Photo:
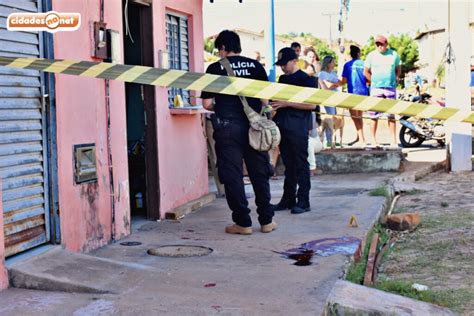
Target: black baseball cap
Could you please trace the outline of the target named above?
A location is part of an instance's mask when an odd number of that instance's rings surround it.
[[[298,57],[296,53],[293,49],[289,47],[284,47],[286,48],[282,48],[278,53],[278,59],[275,65],[282,66],[286,65],[289,61],[293,60],[298,59]]]

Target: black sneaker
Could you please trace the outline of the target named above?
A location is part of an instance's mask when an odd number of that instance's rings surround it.
[[[274,211],[283,211],[292,209],[296,204],[296,202],[286,201],[281,200],[278,204],[272,205],[273,212]]]
[[[300,214],[311,211],[311,209],[308,205],[308,207],[302,207],[297,205],[292,208],[291,209],[291,213],[294,214]]]

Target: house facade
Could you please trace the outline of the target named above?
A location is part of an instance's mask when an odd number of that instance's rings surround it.
[[[28,70],[17,70],[1,67],[0,72],[0,176],[1,180],[0,219],[0,289],[8,285],[5,259],[43,245],[58,244],[70,251],[87,252],[129,235],[134,218],[157,219],[179,206],[208,194],[207,152],[201,116],[197,107],[177,112],[169,108],[178,94],[188,106],[198,106],[194,92],[66,75],[55,75]],[[0,56],[41,57],[80,61],[104,61],[203,72],[203,53],[202,0],[119,0],[115,1],[93,0],[79,1],[45,0],[22,1],[0,0]],[[5,29],[5,20],[11,12],[46,12],[51,11],[81,13],[81,27],[75,32],[58,32],[53,35],[45,32],[10,32]]]
[[[420,68],[419,73],[425,77],[431,82],[437,77],[436,74],[439,65],[442,64],[446,46],[447,45],[448,35],[445,28],[437,28],[419,33],[415,38],[419,47],[419,62]],[[471,65],[474,65],[474,22],[470,22],[471,40]]]

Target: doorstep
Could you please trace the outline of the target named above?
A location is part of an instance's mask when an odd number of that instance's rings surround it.
[[[216,195],[213,193],[209,193],[195,200],[189,202],[170,211],[165,214],[165,219],[174,220],[178,220],[182,218],[186,215],[212,202],[216,199]]]

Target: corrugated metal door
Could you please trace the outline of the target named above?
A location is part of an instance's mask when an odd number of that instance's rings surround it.
[[[48,206],[46,150],[45,115],[42,99],[41,77],[39,72],[28,70],[17,70],[0,67],[0,175],[3,185],[3,209],[6,256],[12,255],[49,241],[49,215]],[[13,12],[41,12],[40,0],[0,0],[0,55],[5,56],[32,57],[42,57],[42,35],[34,32],[10,32],[6,30],[6,17]]]

